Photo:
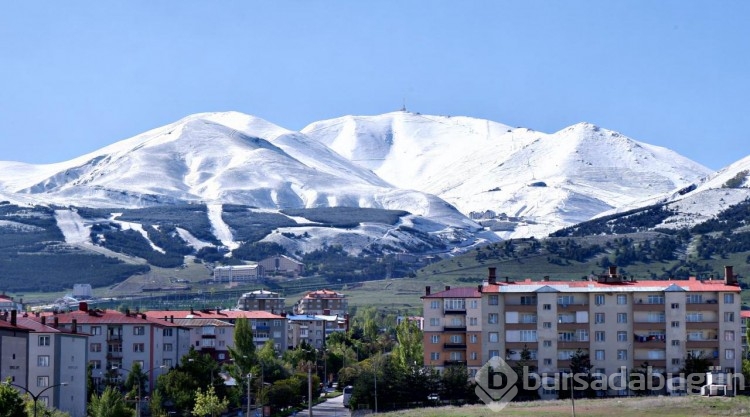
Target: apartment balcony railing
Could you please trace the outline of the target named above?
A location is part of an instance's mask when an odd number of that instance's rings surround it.
[[[464,343],[445,343],[444,346],[445,349],[466,349],[467,345]]]

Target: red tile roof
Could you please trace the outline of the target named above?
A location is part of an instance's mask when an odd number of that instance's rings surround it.
[[[209,318],[223,320],[240,318],[243,317],[253,319],[284,319],[285,317],[265,311],[222,310],[218,314],[216,310],[192,310],[154,310],[143,313],[151,319],[159,319],[163,321],[165,317],[169,318],[174,317],[175,319],[190,318]]]
[[[0,319],[0,329],[8,329],[24,331],[28,332],[32,330],[25,327],[17,325],[11,325],[11,323],[4,320]]]
[[[49,313],[45,314],[47,317],[47,322],[51,323],[56,317],[61,324],[70,324],[74,318],[78,324],[152,324],[170,327],[179,327],[178,325],[161,320],[157,320],[148,316],[143,313],[132,313],[128,314],[122,313],[116,310],[109,310],[91,309],[88,311],[83,311],[79,310],[70,312],[54,314]],[[30,316],[33,320],[39,320],[33,316]]]
[[[442,291],[423,296],[420,298],[481,298],[481,294],[476,287],[457,287]]]

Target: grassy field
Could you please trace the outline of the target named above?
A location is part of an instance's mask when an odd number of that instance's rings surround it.
[[[709,397],[688,396],[684,397],[661,397],[582,400],[576,400],[575,415],[579,417],[602,417],[606,416],[629,417],[642,417],[646,415],[657,415],[661,417],[702,416],[738,416],[750,414],[750,397]],[[512,403],[497,413],[485,406],[444,407],[406,410],[380,414],[385,417],[407,416],[412,417],[491,417],[495,416],[532,417],[573,416],[570,400],[557,400],[553,401],[544,401]]]

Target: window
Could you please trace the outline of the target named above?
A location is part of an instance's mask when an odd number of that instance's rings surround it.
[[[432,344],[436,344],[440,342],[440,336],[438,335],[431,335],[431,342]]]
[[[734,312],[725,312],[724,315],[724,322],[734,322]]]
[[[603,350],[595,350],[595,360],[601,361],[605,360],[605,351]]]
[[[430,304],[430,308],[433,309],[439,309],[440,307],[440,301],[438,300],[431,300]]]
[[[617,316],[617,323],[627,323],[627,313],[618,313]]]
[[[477,343],[478,339],[477,335],[475,334],[471,334],[469,337],[470,344],[471,343]]]
[[[49,377],[47,376],[38,376],[37,379],[37,387],[45,387],[49,386]]]
[[[134,343],[133,346],[133,352],[144,352],[145,350],[144,344],[142,343]]]
[[[495,343],[499,342],[499,333],[497,332],[489,332],[488,336],[489,338],[489,342],[491,343]]]
[[[687,294],[686,298],[686,302],[689,303],[702,303],[702,295],[700,294]]]
[[[618,360],[627,360],[628,356],[628,351],[623,349],[619,349],[617,352],[617,356]]]
[[[498,324],[499,322],[499,314],[495,313],[489,313],[488,316],[488,323],[491,324]]]
[[[551,304],[543,304],[543,310],[551,310]]]
[[[450,338],[450,342],[454,344],[462,344],[464,343],[463,336],[459,335],[451,335]]]
[[[604,305],[605,303],[605,298],[604,294],[596,294],[595,297],[595,305]]]
[[[537,340],[537,331],[535,330],[521,330],[520,333],[520,341],[523,342],[536,342]]]
[[[734,349],[725,349],[725,359],[730,360],[734,359],[735,357],[735,353]]]
[[[498,305],[499,303],[499,299],[498,295],[490,295],[488,298],[488,304],[491,305]]]
[[[680,322],[678,321],[672,321],[671,323],[671,327],[673,328],[677,328],[680,327]]]
[[[626,305],[627,303],[627,295],[625,294],[618,294],[617,297],[617,304],[620,305]]]
[[[576,337],[578,341],[589,341],[589,333],[587,329],[578,329],[576,333]]]
[[[680,340],[676,339],[675,339],[671,341],[671,345],[674,346],[679,346],[680,344]]]
[[[168,367],[166,368],[171,368],[172,366],[172,359],[164,359],[163,362],[163,366]]]
[[[133,329],[133,334],[136,335],[144,335],[145,333],[145,327],[143,326],[135,326]]]
[[[575,340],[575,336],[574,332],[558,332],[558,341],[569,342],[569,341],[573,341]]]
[[[430,355],[430,359],[433,360],[439,360],[440,358],[440,353],[438,352],[431,352]]]
[[[478,307],[478,300],[476,299],[471,299],[469,303],[469,308],[472,309],[477,309]]]
[[[37,366],[40,367],[49,367],[50,357],[47,355],[39,355],[37,359]]]
[[[623,331],[618,331],[617,334],[617,341],[620,342],[625,342],[629,339],[628,338],[627,332]]]
[[[165,343],[163,346],[163,350],[166,351],[172,351],[173,349],[173,344],[171,343]]]
[[[733,330],[725,330],[724,335],[724,340],[727,341],[734,341],[735,339],[735,334]]]
[[[595,334],[595,341],[598,342],[604,342],[605,340],[605,332],[603,331],[596,331]]]
[[[534,313],[522,313],[520,316],[520,323],[530,324],[537,323],[537,315]]]
[[[574,296],[572,295],[560,295],[562,296],[558,296],[558,300],[557,304],[565,306],[574,304]]]
[[[665,300],[663,295],[648,295],[647,298],[647,303],[650,304],[664,304]]]
[[[102,347],[101,343],[91,343],[90,346],[90,351],[93,352],[100,352],[102,351]]]
[[[543,363],[545,364],[543,365],[550,365],[552,364],[552,360],[549,358],[545,358]]]
[[[544,328],[548,329],[552,327],[551,324],[551,322],[543,322],[543,328]]]
[[[92,326],[90,329],[90,334],[93,335],[101,335],[102,330],[100,326]]]
[[[477,317],[470,317],[469,319],[470,325],[474,326],[478,325],[478,321]]]
[[[50,336],[39,336],[38,341],[38,345],[41,346],[49,346],[50,344]]]
[[[521,296],[521,305],[536,305],[537,303],[537,297],[535,296]]]
[[[601,324],[605,323],[605,313],[595,313],[595,323],[597,324]]]
[[[445,299],[445,310],[450,311],[465,311],[466,307],[465,306],[465,299],[461,299],[455,298],[457,299],[450,298],[452,299]]]
[[[671,360],[671,364],[674,365],[679,365],[680,363],[680,359],[678,358],[674,358]]]
[[[173,329],[171,328],[164,328],[163,331],[163,336],[165,337],[169,337],[173,336]]]
[[[440,319],[438,318],[430,318],[430,326],[439,326],[440,324]]]
[[[686,316],[686,322],[702,322],[703,320],[703,314],[699,312],[688,312]]]
[[[543,342],[543,347],[551,347],[552,345],[552,341],[550,340],[546,340],[544,341]]]
[[[470,355],[471,360],[476,360],[478,359],[478,355],[477,352],[471,352]]]
[[[724,294],[724,303],[727,304],[733,304],[734,302],[734,294],[728,293],[726,294]]]
[[[495,357],[499,357],[499,350],[489,350],[489,357],[491,358]]]
[[[671,303],[671,308],[674,309],[679,309],[680,305],[679,303]]]
[[[92,360],[88,362],[91,364],[91,365],[93,369],[101,369],[101,361],[99,360]]]

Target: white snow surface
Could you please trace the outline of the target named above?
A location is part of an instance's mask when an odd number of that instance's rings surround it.
[[[256,117],[235,112],[196,114],[68,161],[44,165],[0,161],[0,196],[16,202],[98,207],[141,207],[184,202],[206,203],[218,238],[230,248],[237,246],[216,207],[224,203],[242,204],[269,210],[292,208],[336,206],[402,209],[436,223],[429,228],[453,233],[457,228],[477,232],[482,229],[465,215],[488,211],[514,218],[515,229],[497,233],[503,237],[542,236],[556,229],[589,219],[607,210],[662,196],[711,174],[708,169],[669,150],[633,140],[617,133],[584,122],[550,134],[475,118],[422,115],[408,112],[396,112],[373,116],[348,116],[313,123],[296,133]]]
[[[207,209],[208,217],[212,227],[212,232],[222,244],[231,250],[237,249],[240,245],[239,242],[235,241],[230,228],[222,219],[222,204],[208,204]]]

